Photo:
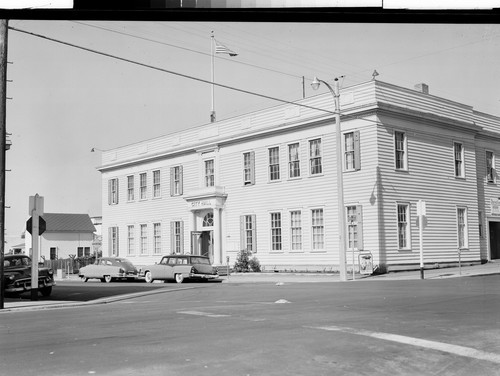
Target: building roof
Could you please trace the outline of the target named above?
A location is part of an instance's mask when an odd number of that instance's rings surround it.
[[[88,232],[92,233],[96,230],[88,214],[57,213],[44,213],[43,218],[46,222],[46,232]]]

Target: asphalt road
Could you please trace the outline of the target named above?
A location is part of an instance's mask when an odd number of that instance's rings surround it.
[[[287,283],[279,285],[269,283],[172,285],[162,292],[106,304],[60,309],[0,313],[0,361],[2,374],[29,375],[367,375],[500,375],[500,297],[498,291],[500,276],[493,276],[436,280],[356,282],[338,283]]]

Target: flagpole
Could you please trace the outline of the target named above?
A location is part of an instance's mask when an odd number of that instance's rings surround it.
[[[211,107],[210,120],[211,122],[215,122],[215,105],[214,94],[215,90],[214,79],[214,33],[212,30],[211,39],[211,80],[212,84],[211,91]]]

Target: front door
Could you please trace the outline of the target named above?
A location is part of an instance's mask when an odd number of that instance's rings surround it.
[[[201,255],[209,257],[211,262],[213,262],[213,246],[212,231],[202,231],[200,239],[201,240],[200,253]]]
[[[490,246],[490,254],[491,260],[498,259],[500,259],[500,222],[489,222],[489,226]]]

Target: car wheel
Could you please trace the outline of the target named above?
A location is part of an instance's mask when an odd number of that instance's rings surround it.
[[[145,274],[145,282],[150,283],[154,282],[153,281],[152,275],[150,271],[147,271]]]
[[[183,275],[181,274],[177,274],[176,273],[175,278],[176,283],[183,283],[184,279]]]
[[[40,290],[40,291],[42,295],[42,296],[47,297],[51,295],[52,290],[52,286],[48,286],[50,287],[45,287]]]
[[[112,281],[112,277],[109,275],[105,275],[104,278],[104,282],[106,283],[110,283]]]

